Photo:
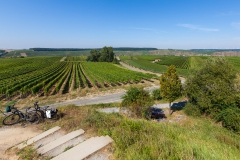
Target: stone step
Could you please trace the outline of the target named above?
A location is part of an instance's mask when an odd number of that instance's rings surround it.
[[[56,140],[49,143],[38,149],[37,152],[41,155],[47,156],[49,157],[53,157],[58,155],[63,152],[68,147],[75,146],[75,145],[80,143],[84,141],[84,137],[79,135],[82,135],[85,131],[81,129],[80,129],[67,134],[57,139]]]
[[[63,135],[59,133],[60,129],[60,128],[61,127],[57,126],[40,134],[30,139],[25,142],[22,143],[17,146],[18,149],[21,149],[25,147],[34,143],[34,147],[37,148],[42,145],[46,144],[52,139],[56,139],[61,135]]]
[[[52,160],[80,160],[85,158],[99,150],[107,145],[113,141],[111,137],[107,136],[102,136],[100,137],[93,137],[83,142],[67,151],[53,158]]]

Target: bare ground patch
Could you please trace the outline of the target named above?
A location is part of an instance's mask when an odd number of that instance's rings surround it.
[[[16,156],[15,152],[7,151],[9,148],[18,144],[41,133],[42,131],[35,126],[33,125],[21,126],[19,123],[18,125],[10,126],[5,126],[0,128],[0,159],[9,160],[13,160],[18,159],[18,156]]]

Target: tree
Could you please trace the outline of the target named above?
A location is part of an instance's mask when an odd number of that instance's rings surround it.
[[[97,50],[91,50],[90,52],[90,56],[87,57],[87,61],[98,62],[99,61],[99,57],[101,56],[100,52]]]
[[[149,92],[145,91],[143,88],[139,89],[135,87],[131,87],[126,93],[126,94],[122,96],[123,102],[122,100],[121,106],[127,107],[138,117],[142,117],[149,118],[150,114],[149,116],[148,112],[153,104],[154,103],[153,100],[150,95]]]
[[[236,85],[236,71],[229,63],[225,58],[215,58],[207,61],[205,65],[200,69],[194,71],[192,75],[188,77],[185,83],[184,88],[186,95],[188,98],[190,103],[198,108],[202,114],[206,114],[211,116],[211,118],[215,116],[223,110],[229,107],[235,107],[239,106],[239,98],[238,85]]]
[[[182,86],[181,81],[177,73],[176,69],[174,65],[172,65],[168,67],[166,72],[161,75],[160,80],[160,91],[161,97],[162,97],[167,100],[168,100],[169,104],[169,108],[171,109],[171,102],[172,102],[177,99],[177,98],[181,96],[181,92]]]
[[[91,49],[90,54],[87,58],[87,61],[98,62],[112,62],[114,59],[114,55],[113,48],[111,47],[106,47],[106,46],[102,48],[101,51],[96,50],[92,50]]]
[[[106,47],[106,46],[102,48],[101,51],[101,55],[99,59],[99,61],[112,62],[114,58],[113,48],[111,47]]]

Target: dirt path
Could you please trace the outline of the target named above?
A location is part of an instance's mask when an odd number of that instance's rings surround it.
[[[133,67],[125,63],[121,62],[120,63],[121,65],[126,68],[130,70],[131,70],[144,73],[148,73],[155,74],[160,77],[162,74],[158,73],[153,73],[155,72],[148,71]],[[185,81],[185,78],[184,77],[180,77],[182,83],[186,82]]]
[[[126,68],[130,70],[136,71],[139,72],[147,73],[156,74],[157,76],[161,76],[161,74],[159,73],[155,73],[148,71],[133,67],[125,63],[121,62],[120,63],[121,65]]]
[[[43,132],[35,127],[37,126],[31,125],[23,126],[19,125],[15,125],[13,126],[5,126],[0,128],[0,160],[14,160],[19,158],[15,155],[13,155],[6,153],[4,152],[9,148],[26,140],[39,134]]]

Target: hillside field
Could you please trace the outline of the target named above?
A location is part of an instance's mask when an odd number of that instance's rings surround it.
[[[116,86],[120,86],[128,84],[138,83],[144,80],[152,81],[150,80],[157,77],[153,74],[145,74],[128,70],[123,68],[119,65],[103,62],[86,62],[86,56],[68,56],[63,58],[62,56],[42,56],[38,57],[34,56],[35,57],[15,58],[0,58],[0,100],[18,96],[23,98],[29,95],[47,96],[50,95],[70,93],[75,90],[81,90],[87,88],[93,88],[97,89],[102,88],[110,88]],[[167,67],[172,64],[176,66],[178,74],[182,76],[185,76],[189,75],[192,69],[201,67],[207,59],[216,57],[206,56],[149,56],[119,56],[123,62],[135,67],[157,73],[162,73],[166,71]],[[229,61],[236,69],[240,70],[240,57],[226,57]]]
[[[158,73],[162,73],[166,71],[167,67],[171,65],[175,65],[177,69],[178,74],[182,76],[186,76],[190,74],[191,69],[195,69],[200,67],[203,66],[204,62],[205,61],[210,58],[215,58],[217,57],[209,56],[160,56],[162,55],[154,56],[149,55],[147,56],[120,56],[121,61],[132,66],[146,70]],[[238,70],[240,70],[240,57],[224,57]]]
[[[99,88],[107,88],[111,87],[124,85],[130,83],[138,83],[143,80],[150,80],[156,76],[153,74],[145,74],[138,72],[131,71],[120,67],[120,66],[105,62],[87,62],[85,57],[80,56],[76,57],[58,57],[39,57],[17,58],[10,58],[0,59],[0,99],[5,99],[11,96],[18,96],[25,97],[31,94],[34,95],[49,95],[69,93],[70,92],[77,89],[92,88],[98,89]]]

